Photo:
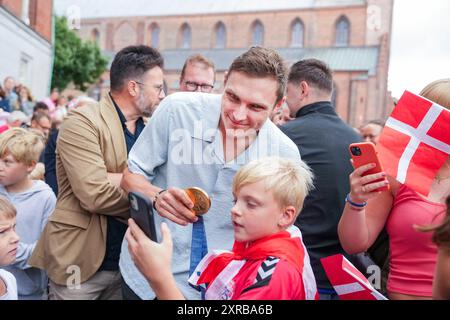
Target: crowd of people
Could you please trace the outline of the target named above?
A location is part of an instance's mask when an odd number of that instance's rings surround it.
[[[163,56],[155,49],[147,46],[129,46],[116,53],[110,68],[110,92],[98,102],[85,97],[67,98],[55,90],[42,102],[35,102],[29,89],[7,76],[0,91],[0,118],[4,121],[0,130],[0,299],[96,300],[101,299],[235,299],[338,300],[339,296],[322,267],[320,259],[340,253],[356,264],[364,257],[388,273],[381,291],[391,299],[450,299],[450,157],[437,173],[428,196],[424,197],[384,173],[364,175],[371,165],[353,169],[348,150],[350,144],[367,140],[377,145],[384,126],[383,120],[373,120],[355,130],[340,118],[331,102],[334,76],[325,62],[315,59],[299,60],[288,69],[281,56],[273,49],[254,47],[234,59],[225,76],[224,87],[214,93],[216,73],[213,62],[200,54],[189,57],[182,68],[178,92],[166,96]],[[138,192],[151,199],[159,243],[151,241],[130,216],[129,192]],[[450,109],[450,80],[439,80],[426,87],[419,95]],[[202,188],[211,198],[211,207],[206,215],[195,215],[193,201],[184,190],[190,187]],[[391,188],[382,192],[376,191],[387,184]],[[374,252],[382,252],[380,259]]]

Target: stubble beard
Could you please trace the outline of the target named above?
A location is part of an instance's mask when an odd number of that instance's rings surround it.
[[[151,117],[153,113],[154,107],[153,108],[154,103],[153,102],[152,104],[150,99],[146,97],[144,93],[141,93],[138,100],[138,108],[140,111],[142,116],[147,117]]]

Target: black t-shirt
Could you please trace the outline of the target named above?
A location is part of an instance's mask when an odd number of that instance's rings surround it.
[[[318,287],[328,289],[332,288],[320,262],[321,258],[336,254],[347,255],[342,248],[338,239],[337,228],[345,203],[345,198],[349,190],[349,175],[353,170],[348,149],[349,144],[362,141],[360,136],[352,128],[342,121],[336,113],[330,102],[319,102],[301,108],[294,119],[280,128],[298,147],[302,159],[312,170],[314,174],[314,188],[305,199],[304,206],[296,222],[303,235],[303,240],[308,251]]]

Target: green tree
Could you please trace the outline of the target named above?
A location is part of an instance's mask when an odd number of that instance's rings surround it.
[[[89,85],[95,82],[106,69],[108,61],[101,53],[97,44],[91,41],[82,41],[77,34],[68,28],[66,17],[55,17],[55,53],[52,80],[52,88],[57,88],[61,90],[65,89],[69,83],[73,82],[76,88],[85,91]]]

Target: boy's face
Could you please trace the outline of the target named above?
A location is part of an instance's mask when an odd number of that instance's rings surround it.
[[[263,125],[273,111],[276,99],[277,81],[269,77],[261,78],[251,77],[241,72],[233,71],[227,78],[222,99],[221,120],[221,128],[227,132],[236,130],[244,132],[250,130],[259,130]]]
[[[0,218],[0,266],[5,266],[10,264],[14,262],[16,258],[17,249],[19,241],[19,237],[15,231],[16,220],[15,218],[11,219]]]
[[[0,185],[7,187],[15,184],[22,181],[27,178],[28,174],[32,171],[34,166],[28,166],[25,164],[18,162],[10,153],[0,160]]]
[[[272,193],[266,190],[264,181],[260,181],[256,183],[244,185],[235,195],[235,204],[231,210],[231,216],[234,229],[235,240],[242,242],[246,242],[253,241],[258,239],[284,230],[292,223],[295,216],[295,209],[292,207],[282,208],[275,199]]]

